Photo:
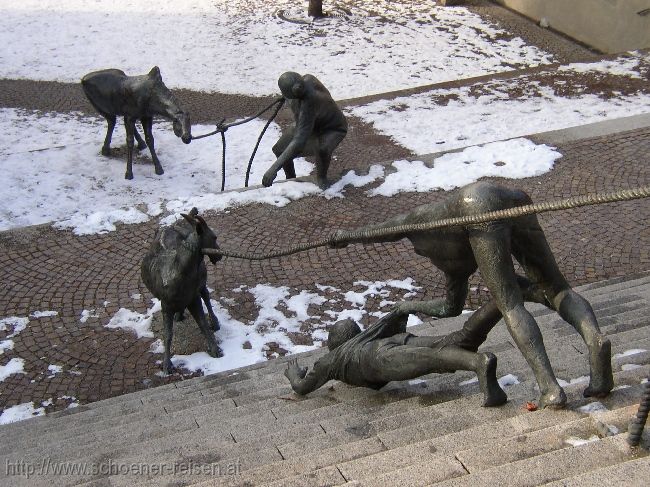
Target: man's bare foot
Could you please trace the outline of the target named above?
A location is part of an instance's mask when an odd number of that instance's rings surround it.
[[[540,396],[539,405],[539,409],[549,408],[554,409],[560,409],[566,406],[567,399],[566,394],[562,388],[558,386],[557,390],[553,390],[545,393]]]
[[[605,397],[610,393],[614,385],[611,361],[611,342],[605,338],[600,339],[600,346],[595,351],[594,355],[590,357],[591,373],[590,384],[583,392],[583,397]]]
[[[483,407],[493,407],[502,405],[507,402],[507,396],[498,383],[496,376],[497,358],[490,352],[479,354],[479,366],[477,372],[480,388],[484,395]]]

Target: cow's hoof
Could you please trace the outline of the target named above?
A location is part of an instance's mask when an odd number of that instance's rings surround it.
[[[164,171],[162,167],[157,167],[155,170],[155,174],[158,175],[163,175],[164,173]]]
[[[109,157],[111,156],[111,149],[106,147],[103,147],[101,150],[101,154],[104,156]]]
[[[168,361],[163,367],[163,372],[165,375],[169,375],[174,373],[176,370],[171,361]]]
[[[221,349],[218,345],[215,344],[214,346],[210,347],[208,352],[211,357],[218,358],[223,357],[223,353]]]
[[[220,330],[220,326],[219,321],[215,318],[211,320],[212,322],[212,330],[215,332],[219,330]]]
[[[130,180],[134,179],[133,178],[133,173],[131,172],[126,172],[125,175],[125,179]]]

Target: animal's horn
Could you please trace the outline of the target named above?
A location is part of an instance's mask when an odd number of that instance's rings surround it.
[[[189,215],[182,213],[181,212],[181,216],[195,227],[197,220],[190,215]]]
[[[157,79],[162,81],[162,79],[159,67],[158,66],[154,66],[147,75],[152,78],[157,78]]]

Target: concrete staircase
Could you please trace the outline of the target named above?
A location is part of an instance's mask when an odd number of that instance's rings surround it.
[[[518,379],[505,388],[510,401],[501,408],[480,408],[481,395],[471,373],[426,376],[421,380],[390,384],[381,391],[350,387],[335,381],[304,398],[294,395],[282,373],[287,359],[280,359],[216,375],[179,382],[0,427],[0,464],[6,466],[0,485],[160,486],[223,486],[446,485],[646,485],[650,477],[649,436],[647,430],[641,448],[632,451],[625,442],[627,426],[639,403],[643,379],[650,375],[650,273],[583,286],[579,291],[592,302],[602,328],[612,341],[614,355],[633,349],[646,350],[613,359],[616,388],[596,412],[592,400],[581,397],[588,373],[586,350],[577,333],[555,314],[539,306],[530,306],[542,330],[549,355],[558,377],[570,383],[565,388],[570,401],[564,411],[527,411],[524,403],[538,399],[535,381],[520,352],[513,346],[504,324],[498,325],[483,348],[497,353],[500,377],[511,373]],[[440,334],[459,328],[466,317],[429,322],[411,329],[416,334]],[[320,350],[302,355],[299,362],[309,365],[324,352]],[[591,412],[578,409],[591,403]]]

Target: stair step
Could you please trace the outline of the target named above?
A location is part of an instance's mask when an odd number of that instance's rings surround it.
[[[545,484],[544,487],[586,487],[597,486],[601,487],[638,486],[647,486],[650,478],[650,457],[646,456],[613,465],[593,470],[576,476]]]

